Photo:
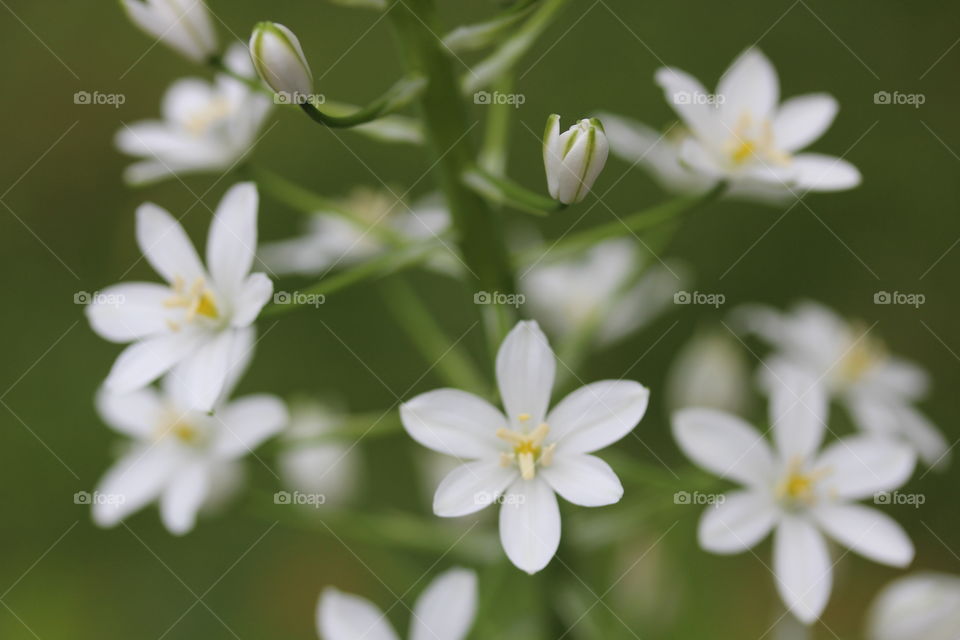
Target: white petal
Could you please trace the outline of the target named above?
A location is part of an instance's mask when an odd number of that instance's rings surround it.
[[[855,500],[871,496],[877,492],[894,490],[909,480],[915,465],[915,454],[909,447],[889,438],[866,435],[855,435],[836,441],[825,448],[815,466],[828,472],[822,482],[824,489],[837,498]]]
[[[829,598],[832,587],[832,565],[824,538],[810,522],[795,516],[786,516],[778,526],[774,538],[774,569],[778,591],[783,601],[791,612],[802,622],[810,624],[820,617]]]
[[[793,182],[800,190],[813,191],[838,191],[850,189],[858,186],[862,180],[861,174],[852,164],[840,158],[812,153],[805,153],[794,156],[790,167],[793,172]]]
[[[98,525],[104,527],[112,527],[131,514],[158,497],[170,478],[176,471],[180,461],[171,447],[161,444],[145,445],[134,448],[116,463],[105,475],[100,482],[97,489],[100,499],[93,504],[93,518]]]
[[[412,612],[411,633],[411,640],[461,640],[466,637],[475,618],[477,606],[477,577],[473,571],[456,568],[447,571],[436,578],[419,597]]]
[[[230,370],[235,331],[225,330],[206,338],[195,351],[186,358],[170,373],[180,379],[185,396],[183,408],[201,411],[211,411],[221,398]]]
[[[508,490],[500,511],[499,527],[501,542],[505,552],[513,564],[529,574],[536,573],[545,567],[556,552],[559,545],[561,531],[559,507],[553,489],[542,479],[524,480],[519,478]]]
[[[273,292],[273,283],[264,273],[254,273],[249,276],[242,285],[239,294],[233,302],[234,307],[231,322],[232,327],[245,327],[253,323],[262,309],[270,299]]]
[[[554,490],[567,501],[581,506],[592,507],[614,504],[622,498],[623,488],[617,476],[607,463],[595,456],[583,454],[560,454],[553,459],[550,465],[542,467],[539,472]]]
[[[775,70],[770,62],[760,50],[752,48],[742,53],[731,65],[718,82],[717,93],[722,99],[720,110],[724,120],[729,126],[734,127],[739,119],[745,114],[754,122],[759,122],[772,116],[779,99],[779,81]]]
[[[711,409],[694,408],[681,410],[673,414],[673,433],[680,447],[689,458],[700,466],[716,474],[750,485],[767,485],[774,477],[773,457],[769,446],[761,434],[748,424],[735,416]]]
[[[115,342],[125,343],[148,336],[169,331],[167,320],[170,314],[164,303],[172,295],[169,287],[160,284],[132,282],[112,286],[97,293],[86,308],[86,314],[94,331],[103,338]]]
[[[621,439],[634,428],[643,416],[648,404],[649,390],[638,383],[631,381],[599,381],[587,385],[573,392],[560,401],[549,414],[546,420],[550,428],[548,442],[556,443],[558,451],[569,453],[589,453],[605,447]]]
[[[664,91],[668,103],[697,138],[708,144],[719,143],[728,136],[720,122],[716,108],[705,99],[708,93],[700,82],[685,72],[675,68],[665,67],[657,70],[655,80]]]
[[[439,389],[419,395],[400,406],[401,419],[405,428],[412,438],[424,446],[447,455],[471,459],[497,456],[503,449],[495,434],[498,429],[507,425],[502,414],[484,399],[463,391],[452,389]]]
[[[950,445],[944,436],[928,418],[910,406],[901,406],[897,412],[900,423],[900,434],[917,452],[924,463],[938,470],[942,470],[949,464],[951,456]]]
[[[105,384],[111,392],[122,393],[138,389],[152,382],[190,354],[198,344],[198,335],[187,332],[179,332],[160,335],[142,340],[127,347],[117,358],[107,378]]]
[[[552,198],[557,199],[560,181],[559,179],[562,160],[562,148],[560,142],[560,117],[552,114],[548,119],[542,147],[543,158],[548,186],[548,192]]]
[[[434,514],[443,517],[457,517],[478,511],[493,503],[519,475],[516,465],[502,466],[498,460],[481,460],[460,465],[446,475],[436,490],[433,503]]]
[[[145,388],[127,393],[113,393],[105,389],[99,391],[96,398],[97,409],[103,421],[119,432],[137,439],[148,439],[153,433],[160,421],[163,410],[163,405],[155,389],[151,388]]]
[[[257,225],[258,195],[256,187],[252,182],[237,183],[225,193],[218,207],[209,231],[207,246],[207,262],[210,274],[219,292],[231,299],[238,295],[242,285],[251,269],[257,244]]]
[[[698,539],[701,547],[710,552],[721,554],[737,553],[753,547],[765,538],[776,522],[778,511],[770,495],[763,492],[735,491],[724,495],[722,501],[705,509],[700,520],[698,530]]]
[[[173,283],[176,278],[181,278],[189,284],[206,275],[198,256],[189,238],[178,221],[165,210],[148,202],[137,209],[137,222],[136,233],[138,243],[144,256],[156,271],[167,281]]]
[[[864,556],[877,562],[898,567],[906,567],[914,557],[914,547],[907,535],[897,522],[885,514],[875,509],[856,504],[824,504],[814,508],[812,512],[821,528],[839,543]]]
[[[180,469],[162,495],[160,506],[162,520],[167,529],[175,535],[182,535],[190,531],[194,527],[197,514],[209,492],[210,486],[209,472],[204,464],[195,462]]]
[[[230,403],[218,411],[214,417],[222,429],[213,445],[215,454],[227,458],[240,457],[252,451],[265,440],[281,431],[290,419],[284,402],[275,396],[263,394],[241,397]]]
[[[926,395],[930,386],[930,378],[928,373],[914,363],[895,356],[888,356],[878,365],[873,367],[864,374],[864,383],[871,388],[877,389],[886,394],[894,394],[909,399],[919,400]]]
[[[794,457],[805,459],[819,449],[825,431],[828,406],[827,392],[819,378],[807,371],[792,365],[770,365],[774,373],[765,378],[770,395],[770,418],[775,442],[782,459],[788,460]]]
[[[904,401],[888,394],[861,393],[851,395],[846,401],[854,421],[860,429],[880,436],[900,438],[913,447],[924,464],[939,469],[944,468],[950,461],[950,447],[946,439],[926,417]]]
[[[317,627],[323,640],[399,640],[397,635],[390,626],[384,614],[374,605],[366,599],[350,594],[343,593],[329,586],[323,591],[317,609]]]
[[[956,630],[960,627],[960,578],[942,573],[924,572],[903,577],[893,581],[876,597],[869,615],[869,630],[866,635],[867,640],[956,640]]]
[[[838,110],[838,103],[830,94],[819,93],[798,96],[785,101],[781,104],[773,121],[774,137],[778,148],[790,152],[804,148],[822,136],[832,123]]]
[[[521,321],[511,330],[499,348],[496,360],[496,374],[501,397],[508,420],[516,427],[522,426],[518,416],[526,414],[529,418],[522,427],[535,427],[544,419],[551,395],[555,373],[555,357],[545,336],[535,321]]]

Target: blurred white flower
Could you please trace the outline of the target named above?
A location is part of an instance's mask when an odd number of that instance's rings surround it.
[[[609,135],[614,151],[633,163],[641,159],[667,187],[683,191],[701,191],[720,180],[728,180],[735,195],[767,199],[790,195],[790,191],[836,191],[856,187],[862,181],[859,171],[844,159],[813,153],[797,153],[821,136],[835,119],[838,106],[834,97],[822,93],[799,96],[780,103],[779,82],[775,69],[759,50],[751,48],[738,57],[721,78],[715,94],[711,94],[692,76],[676,68],[660,68],[656,74],[656,82],[664,89],[667,100],[680,118],[682,127],[666,137],[658,136],[645,127],[624,119],[612,120]]]
[[[937,428],[912,405],[926,395],[929,384],[927,373],[913,363],[892,355],[867,327],[851,324],[823,305],[812,302],[801,302],[785,313],[763,306],[748,306],[738,309],[734,315],[734,323],[766,340],[774,349],[774,354],[760,374],[765,381],[775,378],[782,366],[802,366],[821,379],[832,396],[843,404],[858,427],[864,431],[900,437],[914,447],[925,465],[945,466],[949,461],[949,445]]]
[[[899,578],[885,587],[876,598],[868,614],[867,640],[956,640],[960,631],[960,577],[941,573],[925,572]]]
[[[823,533],[870,560],[898,567],[906,566],[913,558],[914,548],[906,534],[894,520],[880,511],[854,503],[878,492],[896,489],[909,479],[916,463],[913,450],[890,439],[877,436],[858,435],[835,441],[820,451],[827,415],[827,399],[824,390],[805,373],[796,369],[785,372],[770,396],[770,419],[775,447],[771,448],[762,434],[737,417],[717,410],[696,408],[680,410],[673,415],[673,433],[683,452],[702,468],[744,485],[704,511],[697,530],[700,547],[718,554],[738,553],[753,547],[774,530],[773,565],[778,591],[789,610],[801,621],[809,625],[821,615],[832,589],[832,563]]]
[[[666,388],[669,408],[673,410],[691,407],[713,408],[736,414],[743,412],[747,404],[750,375],[749,367],[742,350],[731,338],[717,331],[707,331],[695,335],[678,353],[669,371]]]
[[[342,201],[343,208],[356,215],[360,223],[333,211],[319,211],[308,218],[303,235],[288,239],[264,244],[260,251],[260,258],[273,274],[317,275],[337,267],[345,267],[376,255],[390,248],[371,227],[380,225],[404,241],[411,242],[430,239],[445,232],[450,224],[449,214],[438,198],[432,195],[414,202],[409,208],[387,192],[359,187]],[[430,266],[440,271],[449,273],[457,267],[451,263],[450,256],[443,255],[430,262]]]
[[[208,8],[203,0],[122,0],[122,4],[130,18],[140,29],[194,62],[204,63],[217,53],[218,43]]]
[[[332,441],[321,442],[320,438],[334,430],[343,422],[344,416],[323,403],[315,401],[300,400],[292,403],[290,408],[291,416],[288,427],[283,434],[284,449],[279,458],[279,469],[284,482],[290,489],[309,494],[319,494],[324,496],[325,503],[332,504],[344,501],[356,485],[358,453],[344,442]]]
[[[311,71],[297,36],[288,28],[281,24],[270,22],[260,22],[254,27],[249,44],[249,53],[257,73],[263,81],[278,93],[308,97],[312,94],[314,85]]]
[[[564,204],[573,204],[581,201],[586,197],[604,166],[608,153],[608,146],[602,125],[598,119],[581,119],[561,135],[560,130],[560,116],[555,114],[548,118],[543,144],[543,157],[550,196]]]
[[[105,339],[120,343],[134,342],[118,356],[105,383],[110,392],[121,393],[142,388],[168,371],[185,380],[192,407],[202,411],[211,410],[221,394],[229,374],[229,355],[235,344],[247,332],[272,293],[272,281],[262,273],[250,274],[257,240],[258,193],[253,183],[240,183],[228,190],[221,201],[211,224],[207,245],[207,271],[182,227],[168,212],[152,204],[144,204],[137,211],[137,241],[147,261],[166,280],[166,284],[139,282],[117,284],[106,289],[85,309],[92,328]]]
[[[467,636],[475,618],[477,607],[477,581],[475,572],[465,569],[455,568],[438,575],[418,598],[412,610],[411,624],[409,636],[411,640],[461,640]],[[398,636],[390,626],[384,614],[372,603],[361,597],[341,592],[333,588],[326,588],[321,596],[317,610],[317,626],[322,640],[397,640]]]
[[[520,277],[519,286],[538,319],[542,320],[547,329],[557,335],[569,335],[595,318],[599,318],[598,339],[601,344],[610,344],[641,328],[668,307],[675,292],[684,280],[678,273],[683,271],[678,265],[651,265],[645,268],[634,241],[626,239],[612,239],[601,243],[577,256],[550,262],[539,262]]]
[[[271,98],[257,92],[239,80],[219,73],[213,83],[197,78],[179,79],[167,90],[162,105],[163,120],[142,121],[126,126],[117,132],[115,143],[120,151],[142,159],[127,168],[123,176],[130,184],[144,184],[184,173],[229,170],[251,149],[272,105]],[[238,74],[253,78],[253,68],[243,45],[234,45],[227,53],[225,64]]]
[[[220,502],[236,481],[238,460],[283,428],[288,418],[282,401],[271,395],[252,395],[219,404],[213,414],[193,409],[189,381],[173,373],[164,378],[161,391],[149,387],[122,394],[103,389],[98,397],[98,408],[103,420],[116,431],[133,439],[129,449],[101,480],[96,493],[100,499],[93,504],[94,521],[101,526],[112,527],[153,500],[159,500],[162,521],[170,532],[179,535],[191,531],[201,508]],[[231,388],[244,369],[252,349],[252,336],[248,333],[237,341],[230,356],[231,378],[227,385]]]
[[[589,384],[565,397],[547,414],[555,373],[555,357],[536,322],[520,322],[503,341],[496,359],[497,380],[506,415],[480,397],[456,389],[441,389],[421,394],[401,406],[401,418],[408,433],[421,444],[440,453],[468,460],[445,478],[434,496],[434,513],[445,518],[471,514],[495,502],[500,503],[500,538],[507,556],[517,567],[531,574],[544,568],[556,552],[560,538],[560,515],[555,493],[580,506],[602,506],[618,502],[624,492],[618,478],[607,464],[590,453],[614,443],[631,431],[645,414],[649,393],[645,387],[633,381],[603,381]]]

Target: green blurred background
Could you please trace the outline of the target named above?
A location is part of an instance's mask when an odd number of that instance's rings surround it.
[[[324,531],[296,530],[255,515],[249,496],[182,539],[167,534],[152,507],[130,519],[128,529],[98,530],[72,494],[91,489],[110,463],[117,438],[96,416],[91,399],[119,349],[92,334],[73,295],[114,283],[137,258],[132,213],[148,199],[178,213],[200,196],[211,208],[234,178],[194,177],[136,191],[119,179],[127,160],[112,148],[112,137],[121,124],[154,117],[167,84],[183,75],[207,75],[132,28],[115,2],[1,0],[2,135],[0,235],[5,304],[0,370],[4,514],[0,534],[0,637],[80,640],[112,638],[313,638],[315,599],[324,585],[334,584],[388,607],[437,559],[349,543],[355,554]],[[651,78],[662,62],[688,70],[710,87],[741,49],[757,41],[780,72],[783,96],[823,90],[839,98],[841,114],[815,151],[846,155],[865,175],[863,187],[848,193],[810,196],[807,209],[724,203],[696,213],[684,226],[671,252],[693,265],[698,290],[724,293],[728,305],[755,300],[780,305],[808,296],[872,324],[894,351],[923,363],[933,374],[934,392],[923,408],[953,442],[960,436],[955,417],[960,345],[956,288],[960,231],[960,126],[957,119],[960,7],[954,2],[775,0],[636,2],[629,0],[576,1],[520,65],[516,90],[527,96],[512,125],[511,175],[542,191],[539,133],[548,112],[561,113],[566,121],[601,108],[660,126],[673,116]],[[679,518],[656,551],[645,556],[603,600],[643,638],[757,638],[779,614],[771,577],[754,556],[714,557],[695,549],[696,508],[669,517],[630,520],[632,547],[587,559],[585,580],[598,596]],[[422,360],[386,315],[376,286],[336,294],[320,309],[291,314],[263,340],[241,391],[297,392],[341,398],[352,410],[373,411],[440,384]],[[256,20],[273,19],[296,29],[317,75],[329,70],[320,89],[330,97],[359,103],[375,96],[401,72],[389,19],[316,1],[210,0],[222,36],[245,39]],[[416,147],[381,145],[347,132],[334,134],[284,110],[255,152],[258,161],[329,196],[344,195],[353,184],[380,185],[371,171],[403,189],[430,165]],[[648,350],[631,375],[653,389],[652,407],[637,432],[668,465],[685,464],[668,434],[660,391],[672,357],[698,327],[716,325],[726,309],[681,306],[634,339],[590,359],[582,379],[617,376]],[[960,472],[956,465],[908,487],[927,496],[926,505],[888,509],[905,525],[919,549],[914,566],[960,572],[960,530],[954,491]],[[432,515],[414,471],[416,447],[400,434],[360,445],[364,461],[360,505]],[[832,599],[816,637],[858,638],[865,608],[882,583],[900,574],[849,555],[839,565]],[[536,615],[545,578],[529,578],[510,568],[495,591],[481,575],[481,592],[496,601],[494,629]],[[414,281],[451,335],[461,335],[478,317],[467,293],[450,280],[421,274]],[[604,199],[616,212],[629,213],[665,197],[646,175],[636,168]],[[262,238],[285,237],[297,229],[298,215],[265,198],[260,217]],[[492,1],[440,2],[448,26],[481,19],[498,8]],[[922,308],[873,305],[876,290],[923,293]],[[74,105],[73,93],[83,90],[125,94],[123,107]],[[873,94],[879,90],[925,94],[923,107],[874,104]],[[195,240],[204,238],[210,212],[197,205],[184,221]],[[265,468],[249,459],[250,482],[271,494],[277,483]],[[575,207],[542,224],[545,233],[560,234],[580,215]],[[632,439],[619,447],[647,463],[659,464],[644,445]],[[604,190],[629,167],[612,159],[597,186]],[[549,578],[569,580],[587,606],[597,600],[568,574],[555,568]],[[607,617],[609,609],[598,604],[570,637]],[[595,207],[582,226],[613,219],[605,207]],[[407,610],[395,605],[388,617],[406,629]],[[466,338],[470,348],[482,357],[481,333]],[[154,278],[143,262],[126,278]],[[415,193],[432,189],[427,178]],[[756,553],[769,557],[769,542]]]

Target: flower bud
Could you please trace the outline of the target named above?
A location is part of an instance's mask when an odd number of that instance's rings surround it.
[[[550,196],[564,204],[578,203],[584,199],[605,164],[608,153],[608,145],[601,123],[595,118],[581,120],[561,135],[559,131],[560,116],[555,114],[548,118],[543,147],[543,155]]]
[[[312,74],[298,39],[290,29],[278,23],[262,22],[255,26],[250,42],[250,53],[257,72],[262,80],[276,92],[283,94],[307,96],[313,93],[313,83]]]
[[[122,4],[131,20],[143,31],[195,62],[205,62],[217,53],[218,43],[207,6],[202,0],[122,0]]]

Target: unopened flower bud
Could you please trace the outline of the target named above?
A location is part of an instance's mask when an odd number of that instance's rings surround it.
[[[122,0],[123,6],[131,20],[146,33],[195,62],[205,62],[217,53],[218,41],[207,6],[202,0]]]
[[[307,96],[313,93],[313,83],[312,74],[298,39],[291,30],[280,24],[269,22],[260,22],[254,29],[250,42],[250,53],[257,72],[262,80],[276,92],[282,94]]]
[[[595,118],[581,120],[561,135],[559,130],[560,116],[555,114],[548,118],[543,145],[543,154],[549,192],[552,198],[564,204],[573,204],[583,200],[601,171],[606,161],[608,153],[608,145],[601,123]]]

